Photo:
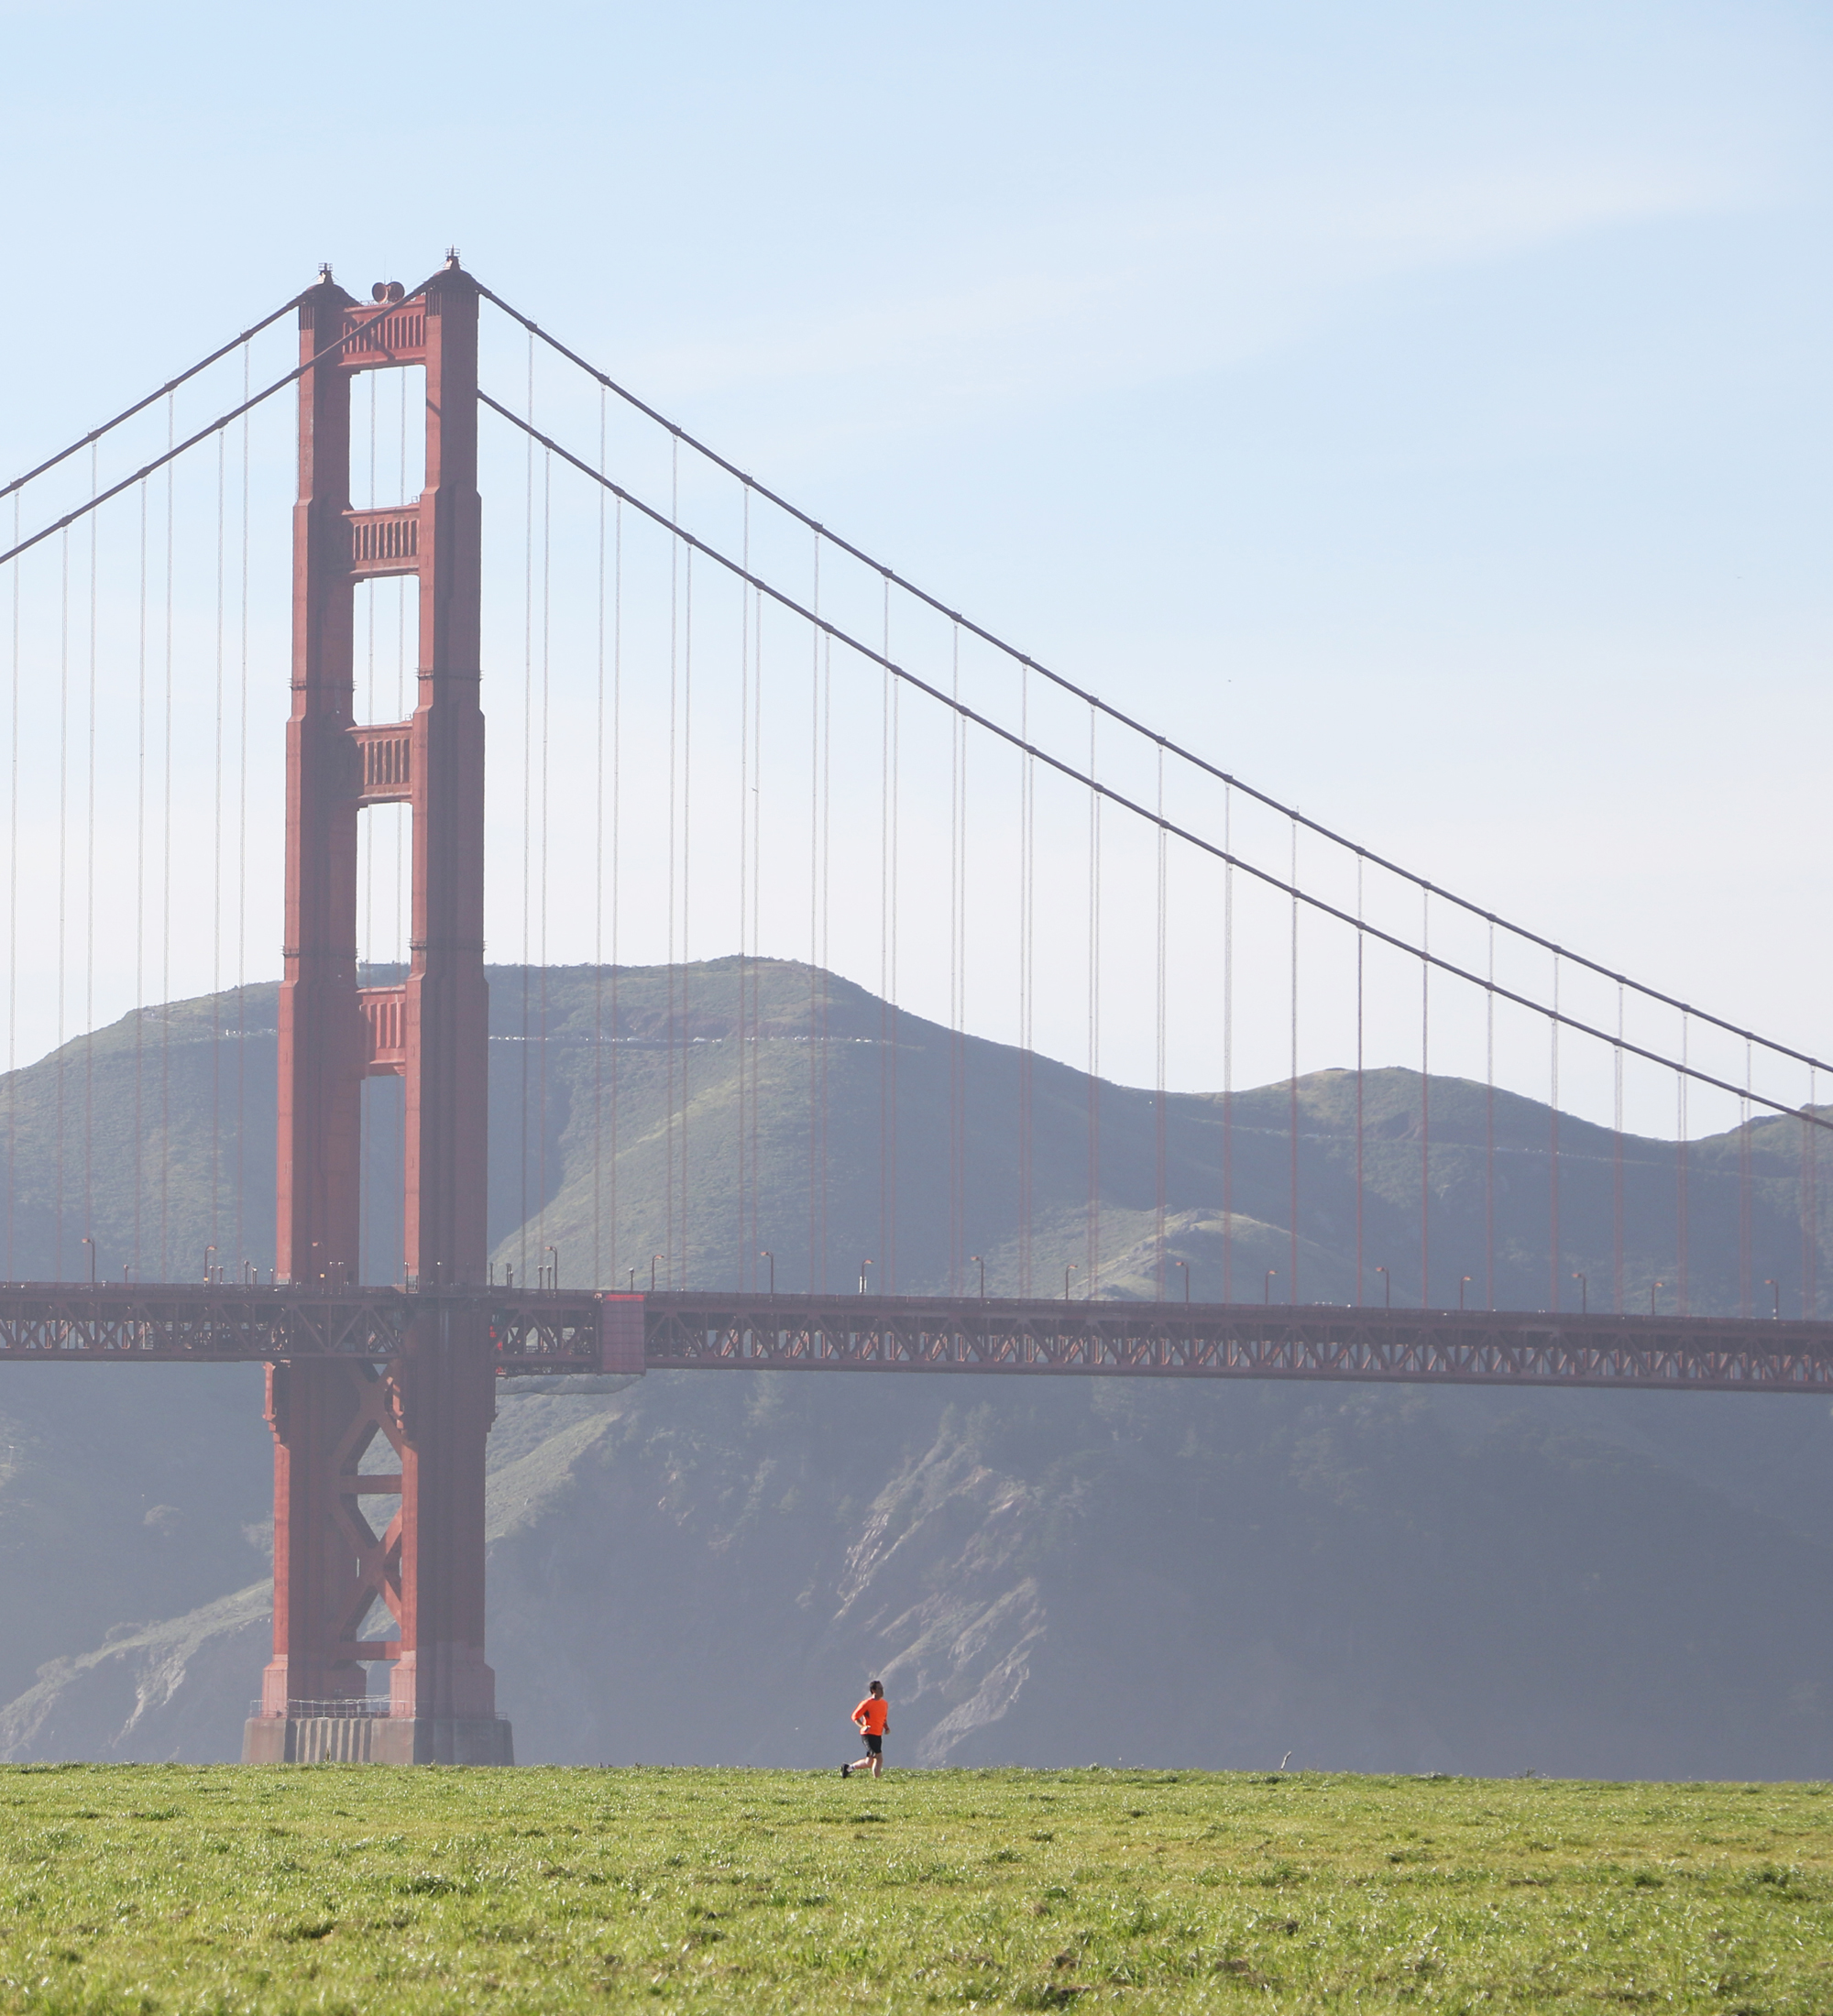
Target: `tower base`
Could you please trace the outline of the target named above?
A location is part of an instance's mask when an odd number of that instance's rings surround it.
[[[507,1719],[343,1715],[253,1716],[246,1720],[242,1754],[243,1764],[352,1762],[404,1765],[505,1766],[513,1764],[511,1727]]]

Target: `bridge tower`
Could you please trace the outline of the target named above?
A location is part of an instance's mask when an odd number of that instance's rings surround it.
[[[360,304],[325,276],[301,298],[300,489],[294,521],[292,705],[287,740],[285,939],[280,1005],[278,1276],[298,1287],[336,1289],[358,1279],[360,1093],[365,1076],[394,1073],[405,1079],[405,1265],[415,1308],[401,1356],[384,1366],[326,1357],[269,1365],[267,1412],[276,1444],[274,1655],[263,1676],[261,1715],[246,1725],[245,1761],[290,1761],[333,1756],[397,1762],[508,1763],[511,1743],[484,1656],[484,1457],[496,1386],[482,1300],[438,1293],[485,1286],[488,1000],[483,964],[484,726],[480,705],[480,503],[477,487],[477,289],[456,257],[414,297],[391,285]],[[357,372],[417,367],[424,369],[425,487],[417,500],[353,510],[349,499],[351,388]],[[357,969],[358,822],[365,808],[390,802],[410,807],[412,870],[410,969],[401,986],[364,988]],[[418,578],[417,705],[407,721],[360,725],[355,718],[355,594],[359,582],[392,574]],[[391,1660],[388,1715],[357,1713],[367,1689],[363,1660]],[[378,1599],[400,1623],[398,1641],[357,1637]],[[364,1505],[398,1496],[400,1508],[379,1533]],[[394,1452],[388,1469],[359,1467],[379,1440]]]

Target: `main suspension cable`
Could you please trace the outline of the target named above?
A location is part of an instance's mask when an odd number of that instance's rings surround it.
[[[145,397],[0,488],[0,499],[12,495],[73,455],[97,443],[115,428],[152,406],[259,334],[298,306],[302,297],[297,294],[260,320]]]
[[[368,322],[349,330],[259,392],[244,400],[180,443],[171,444],[170,429],[168,451],[28,537],[0,553],[0,565],[4,565],[183,455],[188,451],[290,386],[366,332]],[[412,291],[418,295],[432,284],[432,276]]]
[[[1204,774],[1429,894],[1594,974],[1631,989],[1640,995],[1733,1035],[1758,1043],[1770,1053],[1822,1069],[1832,1068],[1826,1062],[1709,1013],[1564,947],[1542,935],[1501,917],[1477,903],[1451,892],[1236,777],[1042,663],[839,535],[671,421],[479,282],[477,292],[523,328],[670,434],[844,553],[1094,710],[1169,751]]]
[[[835,641],[994,737],[1081,786],[1219,860],[1237,868],[1274,890],[1446,974],[1582,1034],[1739,1099],[1749,1097],[1770,1111],[1795,1117],[1804,1110],[1761,1094],[1634,1043],[1514,991],[1366,921],[1168,818],[967,705],[899,664],[737,563],[605,476],[480,389],[478,401],[653,522],[807,623],[831,643]],[[1771,1051],[1824,1070],[1833,1068],[1753,1035],[1751,1039]],[[1682,1014],[1729,1030],[1733,1026],[1684,1007]],[[1428,896],[1454,901],[1431,884],[1416,883]],[[1815,1125],[1833,1131],[1833,1119],[1806,1113]],[[1568,963],[1584,963],[1563,952]]]

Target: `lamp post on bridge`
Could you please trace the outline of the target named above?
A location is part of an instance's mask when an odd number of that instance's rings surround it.
[[[1070,1264],[1065,1267],[1064,1285],[1064,1298],[1066,1302],[1070,1298],[1070,1276],[1075,1272],[1080,1270],[1077,1264]]]
[[[1191,1304],[1191,1284],[1189,1265],[1185,1260],[1174,1259],[1170,1264],[1183,1271],[1183,1301],[1187,1309]]]
[[[1275,1268],[1266,1269],[1263,1286],[1263,1306],[1270,1306],[1270,1282],[1277,1276],[1279,1270]]]
[[[768,1263],[769,1283],[768,1293],[774,1300],[774,1254],[767,1249],[761,1249],[758,1256],[765,1259]]]
[[[1663,1281],[1655,1280],[1651,1282],[1650,1290],[1650,1315],[1652,1319],[1656,1312],[1656,1291],[1666,1285]]]
[[[1375,1271],[1382,1277],[1384,1287],[1384,1308],[1391,1309],[1391,1276],[1387,1266],[1377,1266]]]
[[[985,1287],[985,1262],[983,1256],[971,1255],[970,1259],[977,1264],[979,1268],[979,1299],[983,1302],[986,1298]]]
[[[1459,1298],[1458,1306],[1460,1313],[1465,1312],[1465,1295],[1467,1288],[1471,1284],[1473,1276],[1461,1276],[1459,1284]]]
[[[1578,1282],[1581,1287],[1581,1315],[1588,1315],[1588,1284],[1586,1276],[1582,1272],[1575,1271],[1571,1277]]]
[[[1763,1285],[1770,1286],[1773,1291],[1773,1320],[1780,1321],[1780,1293],[1779,1283],[1773,1278],[1765,1277]]]
[[[93,1289],[97,1285],[96,1244],[93,1236],[85,1236],[81,1243],[89,1248],[89,1284]]]
[[[862,1259],[860,1264],[860,1280],[859,1292],[862,1297],[869,1292],[868,1271],[875,1263],[869,1259]]]

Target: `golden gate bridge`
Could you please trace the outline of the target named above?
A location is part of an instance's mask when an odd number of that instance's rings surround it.
[[[494,1763],[511,1755],[484,1647],[484,1461],[498,1379],[670,1367],[1529,1384],[1821,1393],[1833,1386],[1833,1328],[1817,1314],[1819,1061],[1573,952],[1338,835],[1003,641],[735,467],[466,272],[455,255],[420,287],[317,284],[11,485],[8,1071],[16,1069],[22,957],[55,938],[55,1110],[32,1134],[11,1079],[0,1357],[37,1364],[262,1363],[275,1452],[275,1644],[244,1756]],[[297,401],[272,1248],[246,1222],[249,919],[266,823],[283,826],[249,750],[256,512],[250,420],[289,390]],[[507,816],[486,793],[483,702],[489,663],[479,420],[521,450],[521,666]],[[197,1280],[173,1278],[171,977],[207,965],[212,992],[208,1230]],[[1103,1211],[1103,1045],[1152,1057],[1147,1295],[1119,1293]],[[1220,1260],[1205,1298],[1168,1241],[1174,1076],[1208,1070]],[[567,1080],[585,1178],[564,1211],[552,1169],[554,943],[589,951],[589,1069]],[[521,944],[517,1107],[491,1134],[487,908]],[[132,1116],[98,1099],[93,1043],[111,944],[133,946]],[[1543,1252],[1520,1252],[1521,1167],[1497,1123],[1544,1068]],[[989,1294],[973,1198],[983,1130],[1009,1139],[1012,1233]],[[946,1112],[913,1113],[902,1032],[927,1004],[948,1039]],[[876,1159],[840,1138],[833,1060],[843,1040],[870,1049]],[[134,1202],[118,1282],[97,1254],[98,1168],[126,1152]],[[1007,1099],[972,1081],[966,1044],[1001,994],[1017,1062]],[[704,1054],[708,935],[732,966],[731,1060],[716,1084]],[[1324,1194],[1307,1057],[1352,1057],[1334,1076],[1343,1184]],[[638,1055],[620,934],[659,949],[663,1001]],[[1371,1045],[1418,1058],[1402,1129],[1370,1109]],[[913,1252],[910,1135],[919,1116],[946,1139],[946,1167],[913,1173],[940,1233]],[[661,1251],[636,1253],[628,1198],[637,1154],[659,1165]],[[876,1029],[840,1034],[832,973],[876,971]],[[202,426],[179,425],[179,394],[240,363],[241,386]],[[1080,1172],[1061,1167],[1065,1094],[1048,1048],[1076,1052]],[[479,382],[485,313],[523,348],[520,377]],[[255,390],[255,345],[296,315],[299,361]],[[1673,1098],[1674,1149],[1655,1172],[1628,1121]],[[866,1197],[873,1255],[840,1255],[832,1221]],[[206,547],[201,608],[180,594],[181,525]],[[163,422],[153,453],[104,479],[102,451]],[[377,1163],[376,1088],[396,1091],[397,1167]],[[766,1136],[793,1092],[806,1139],[791,1165]],[[490,1244],[494,1171],[517,1184],[509,1239]],[[1443,1200],[1451,1155],[1482,1205],[1456,1224]],[[1575,1149],[1560,1088],[1608,1113]],[[1434,1083],[1462,1065],[1466,1110],[1433,1113]],[[49,1204],[21,1176],[21,1143],[54,1166]],[[1692,1146],[1705,1109],[1733,1120],[1714,1158]],[[774,992],[787,971],[807,1002],[793,1038]],[[1286,1075],[1249,1097],[1242,1068],[1273,1058]],[[210,688],[198,733],[185,729],[186,684]],[[201,503],[183,520],[178,472],[202,470]],[[398,1207],[385,1265],[365,1232]],[[392,711],[384,590],[395,591]]]

